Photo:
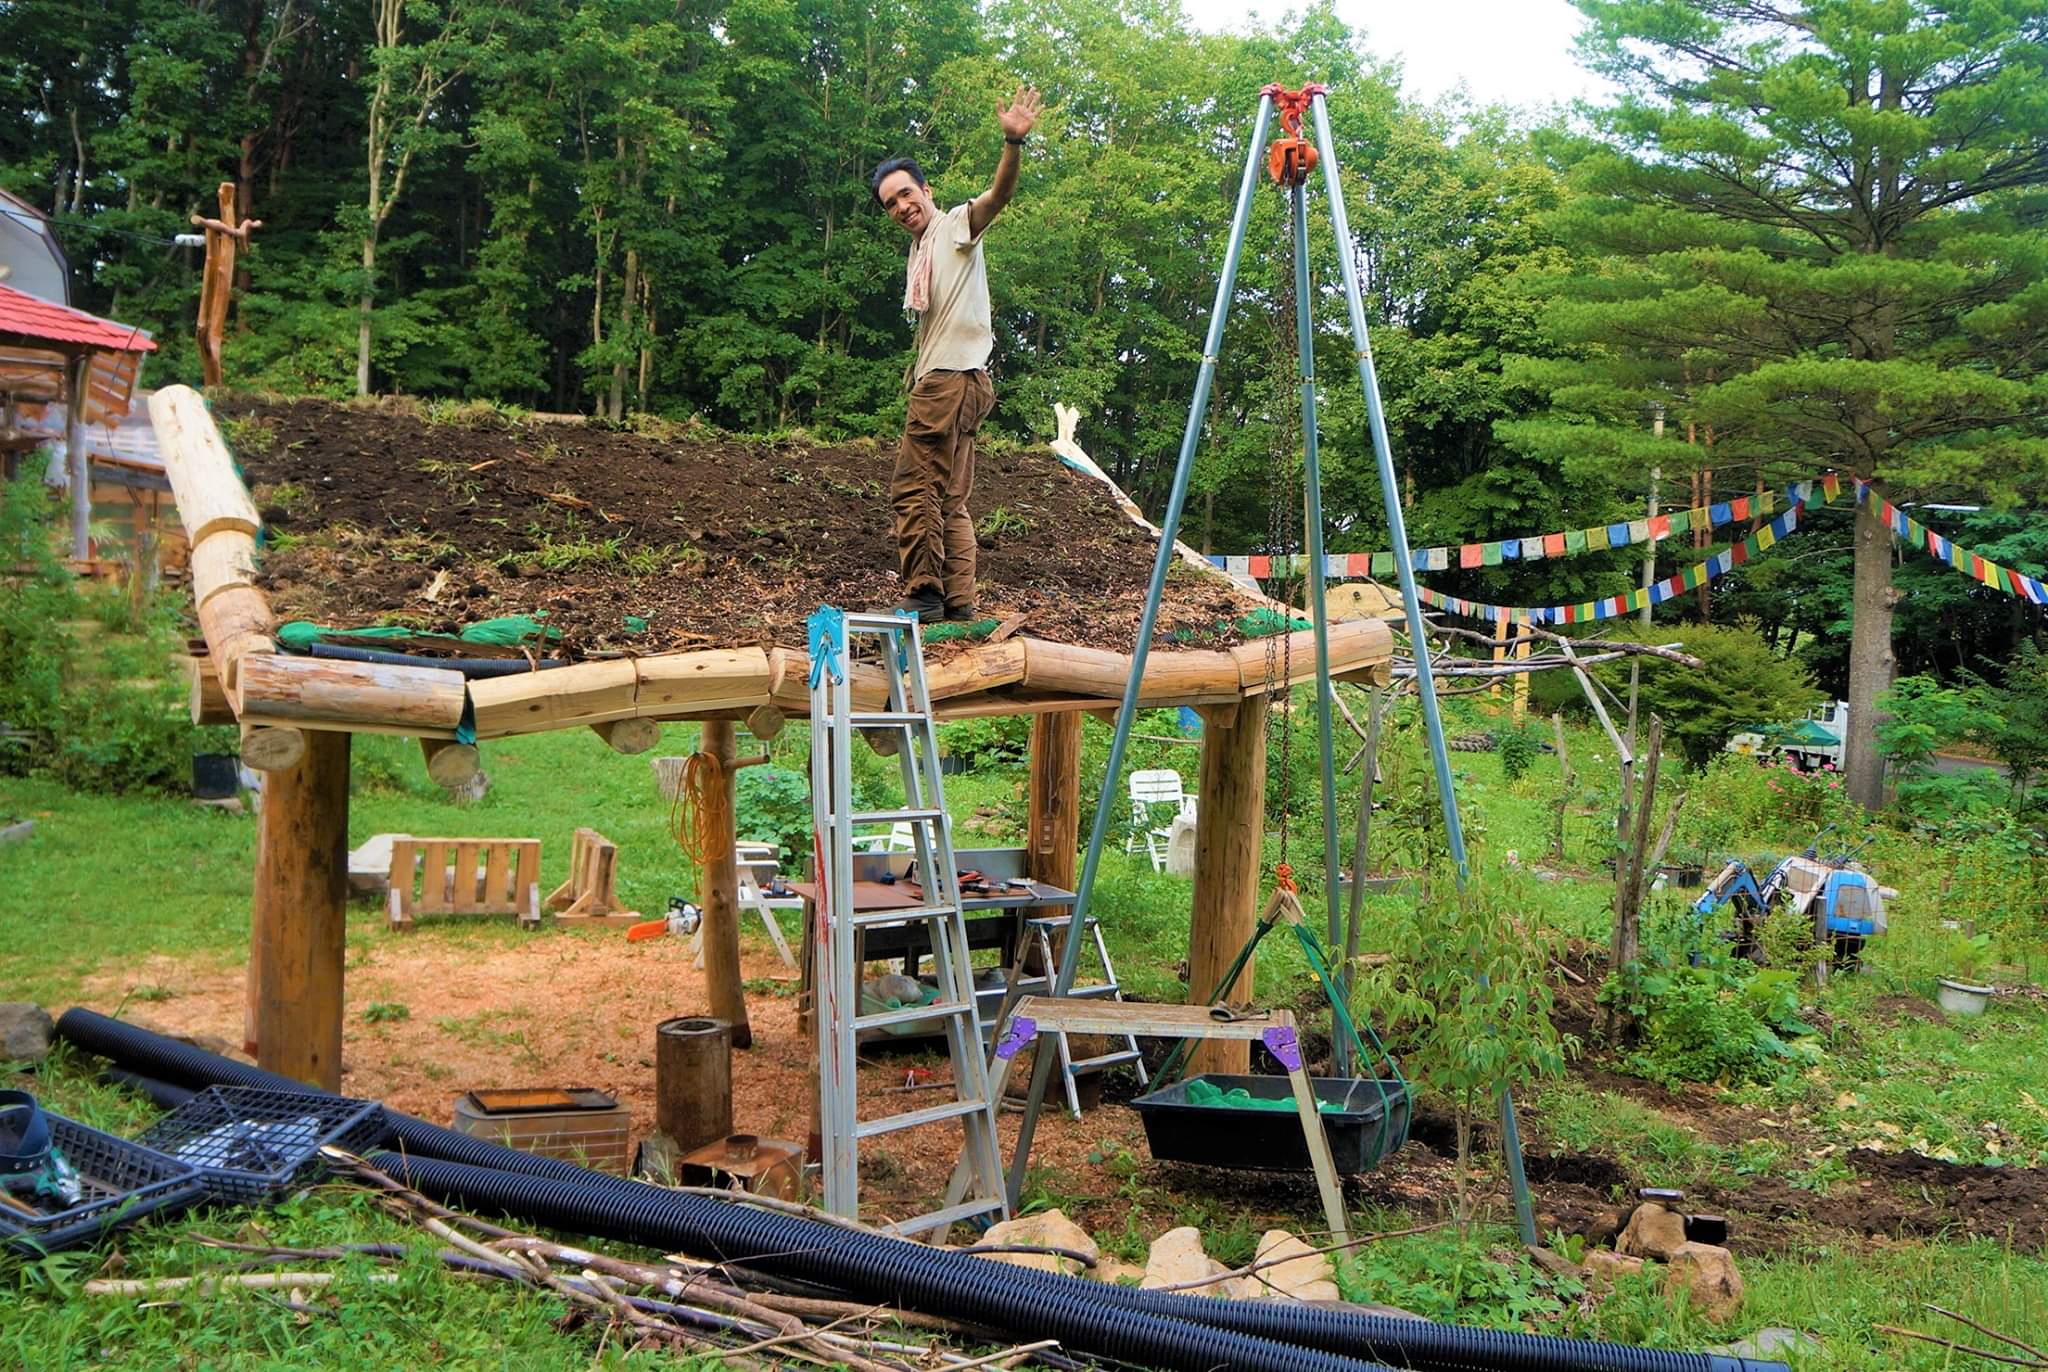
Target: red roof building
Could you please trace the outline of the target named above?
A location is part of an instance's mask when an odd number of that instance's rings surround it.
[[[157,345],[139,328],[110,321],[70,307],[44,300],[0,283],[0,345],[74,353],[81,351],[143,352],[154,351]]]

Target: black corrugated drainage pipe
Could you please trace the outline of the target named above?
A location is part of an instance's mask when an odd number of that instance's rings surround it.
[[[546,1227],[746,1263],[751,1268],[847,1292],[861,1299],[929,1311],[1019,1335],[1059,1338],[1062,1348],[1144,1366],[1207,1372],[1216,1369],[1269,1369],[1276,1372],[1367,1372],[1377,1366],[1316,1350],[1117,1306],[1099,1299],[1103,1286],[1073,1279],[1041,1284],[1013,1280],[1023,1269],[648,1186],[592,1185],[409,1155],[378,1153],[371,1163],[435,1198],[469,1208],[513,1215]]]
[[[958,1277],[987,1277],[987,1261],[929,1247],[691,1197],[494,1144],[386,1108],[395,1139],[416,1166],[426,1159],[466,1164],[461,1174],[428,1169],[418,1177],[425,1191],[432,1177],[477,1189],[476,1198],[510,1197],[507,1212],[583,1233],[580,1223],[541,1216],[516,1204],[520,1195],[551,1196],[550,1205],[584,1200],[595,1207],[621,1192],[637,1214],[659,1216],[663,1228],[623,1240],[712,1252],[763,1271],[858,1290],[862,1270],[893,1271],[902,1263],[935,1264]],[[1427,1372],[1788,1372],[1784,1362],[1711,1354],[1683,1353],[1350,1313],[1281,1302],[1239,1301],[1138,1290],[1008,1266],[994,1279],[1038,1302],[1076,1296],[1091,1304]],[[305,1090],[303,1085],[88,1011],[73,1008],[57,1022],[60,1036],[147,1075],[197,1085],[221,1083]],[[837,1276],[823,1279],[777,1265],[789,1251],[837,1254],[847,1265]],[[736,1246],[733,1215],[783,1224],[769,1248],[749,1251]],[[521,1183],[538,1179],[565,1185],[567,1191],[523,1190]],[[911,1306],[943,1314],[958,1313],[943,1301],[938,1306]],[[515,1174],[498,1181],[471,1173]]]

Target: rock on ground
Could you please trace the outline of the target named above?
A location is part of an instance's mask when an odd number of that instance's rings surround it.
[[[1721,1247],[1685,1241],[1670,1254],[1666,1289],[1674,1293],[1684,1291],[1692,1305],[1713,1323],[1723,1323],[1740,1312],[1744,1295],[1744,1285],[1729,1251]]]
[[[1207,1255],[1202,1247],[1200,1230],[1192,1226],[1184,1226],[1166,1232],[1152,1242],[1142,1284],[1145,1289],[1182,1288],[1182,1293],[1237,1298],[1243,1294],[1241,1279],[1223,1277],[1228,1270]],[[1185,1283],[1206,1282],[1198,1287]]]
[[[1668,1260],[1674,1251],[1686,1243],[1683,1217],[1655,1202],[1646,1202],[1637,1208],[1617,1241],[1616,1248],[1621,1255]]]
[[[0,1002],[0,1061],[35,1063],[46,1057],[50,1049],[54,1028],[52,1018],[36,1004],[27,1002]]]
[[[977,1240],[976,1246],[1007,1244],[1064,1248],[1084,1253],[1092,1260],[1099,1259],[1099,1248],[1087,1232],[1056,1209],[1005,1221],[993,1226]],[[1011,1253],[975,1254],[993,1261],[1055,1273],[1078,1275],[1088,1270],[1083,1263],[1051,1254]]]
[[[1334,1268],[1328,1256],[1313,1249],[1303,1240],[1284,1230],[1266,1231],[1257,1245],[1255,1263],[1261,1265],[1244,1280],[1247,1295],[1256,1298],[1279,1298],[1305,1302],[1341,1300],[1341,1294],[1334,1279]]]
[[[1596,1286],[1610,1286],[1619,1278],[1641,1272],[1645,1265],[1645,1259],[1623,1255],[1607,1249],[1594,1249],[1587,1252],[1583,1266],[1589,1283]]]

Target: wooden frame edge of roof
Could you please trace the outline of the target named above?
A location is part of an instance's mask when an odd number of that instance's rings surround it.
[[[308,658],[276,652],[274,615],[255,583],[255,541],[261,521],[202,395],[188,386],[169,386],[157,391],[149,404],[177,508],[192,545],[193,597],[212,666],[242,723],[452,739],[467,714],[479,739],[603,724],[627,718],[670,720],[729,718],[767,704],[797,716],[808,713],[808,655],[796,649],[749,647],[699,649],[590,660],[530,673],[474,680],[424,663],[416,666]],[[1130,654],[1022,636],[947,652],[927,665],[936,715],[942,719],[1118,707],[1133,663]],[[1138,699],[1146,707],[1223,705],[1265,693],[1270,673],[1292,685],[1316,679],[1312,632],[1299,629],[1288,644],[1257,638],[1228,648],[1151,651]],[[1328,626],[1331,678],[1385,682],[1392,658],[1391,633],[1379,620],[1348,620]],[[875,669],[856,665],[855,700],[874,709],[884,697],[885,683]],[[1157,534],[1123,493],[1103,477],[1113,501],[1133,520]],[[1209,575],[1223,575],[1198,557],[1193,563]]]

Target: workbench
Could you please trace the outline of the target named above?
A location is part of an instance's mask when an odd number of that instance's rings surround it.
[[[1025,851],[1020,848],[956,849],[956,868],[961,871],[978,871],[991,880],[988,894],[963,893],[962,908],[969,951],[994,948],[1002,953],[1001,965],[1014,977],[1014,960],[1027,919],[1068,909],[1078,897],[1073,891],[1024,878]],[[854,904],[856,913],[918,908],[924,904],[922,889],[901,879],[913,859],[909,853],[854,854]],[[904,973],[915,978],[920,961],[931,949],[928,927],[921,922],[909,925],[872,924],[854,931],[859,963],[901,959]],[[804,937],[801,958],[799,1028],[808,1033],[813,950],[817,941],[818,885],[814,882],[790,882],[789,887],[804,900]],[[977,999],[983,1012],[984,1033],[1006,990],[1006,985],[978,988]],[[1025,882],[1010,888],[1001,884],[1009,878]],[[1043,977],[1032,979],[1050,989]]]

